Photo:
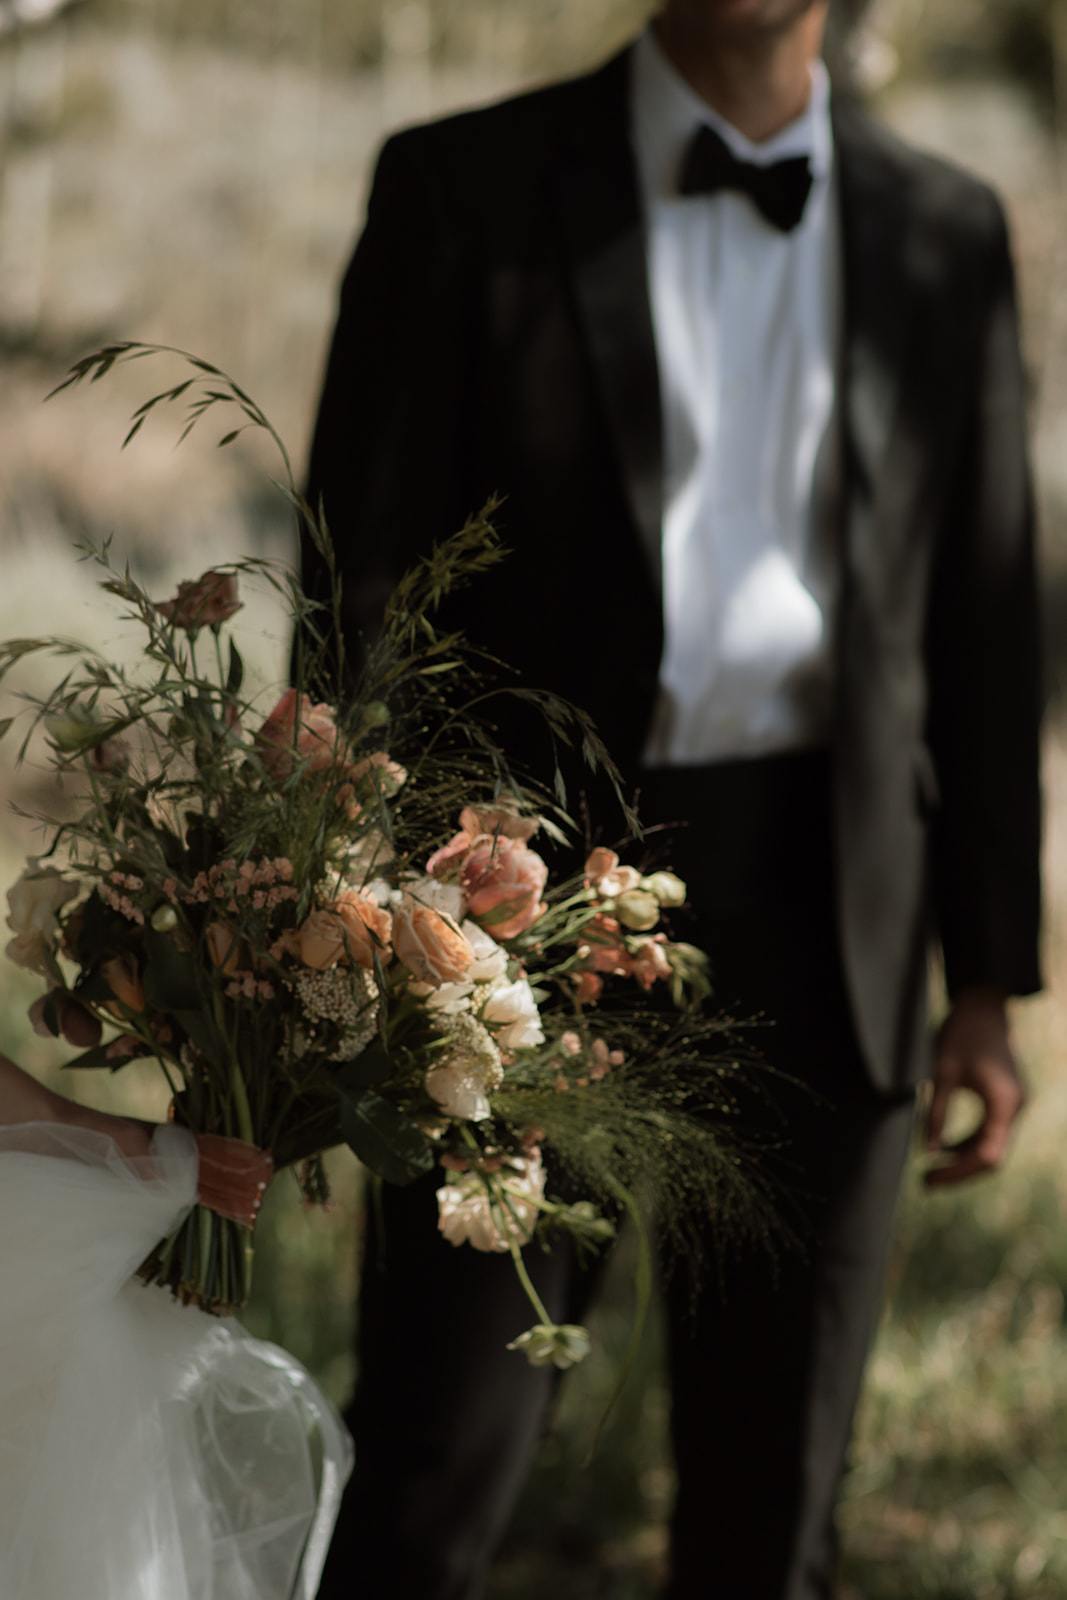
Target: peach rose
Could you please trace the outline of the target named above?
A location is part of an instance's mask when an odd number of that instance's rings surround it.
[[[99,970],[115,997],[115,1001],[106,1002],[107,1009],[117,1016],[122,1016],[122,1007],[134,1012],[142,1012],[145,1007],[145,993],[136,960],[131,954],[123,954],[102,963]]]
[[[408,894],[393,918],[393,948],[397,957],[419,981],[438,985],[462,981],[474,957],[470,944],[460,929],[435,910],[419,904]]]
[[[600,898],[610,898],[637,888],[641,882],[641,874],[633,867],[621,865],[616,853],[603,847],[597,847],[590,854],[585,865],[585,875],[588,886],[594,889]]]
[[[347,749],[338,732],[333,709],[325,704],[314,705],[308,696],[289,688],[279,701],[255,736],[254,741],[258,754],[269,774],[278,781],[284,781],[303,762],[306,771],[314,772],[345,765]]]
[[[336,915],[341,924],[348,954],[361,968],[373,969],[375,948],[384,962],[391,958],[392,917],[389,912],[352,890],[346,890],[330,908]]]
[[[235,575],[209,569],[196,581],[180,581],[176,598],[157,604],[156,609],[175,626],[187,630],[194,630],[204,626],[219,626],[243,607],[237,596],[237,583]]]
[[[540,899],[548,874],[547,864],[520,839],[482,836],[476,841],[461,870],[460,881],[467,894],[469,916],[485,924],[497,940],[512,938],[531,925],[545,909]]]
[[[316,970],[324,970],[335,965],[345,953],[345,928],[340,919],[331,909],[317,908],[310,913],[300,927],[297,933],[300,960],[306,965]]]

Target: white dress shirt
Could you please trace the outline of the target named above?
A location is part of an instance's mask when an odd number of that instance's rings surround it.
[[[833,693],[833,636],[839,573],[829,506],[813,493],[819,454],[821,479],[835,445],[835,380],[839,314],[839,230],[834,187],[828,77],[820,61],[812,66],[812,93],[804,113],[771,139],[754,145],[713,111],[676,73],[648,29],[633,51],[632,124],[646,220],[648,273],[661,388],[664,458],[662,558],[665,639],[658,703],[644,758],[651,765],[691,764],[818,745],[828,739]],[[710,125],[742,161],[763,164],[806,153],[814,179],[801,224],[787,235],[768,223],[747,196],[735,191],[680,197],[678,178],[685,149],[701,121]]]

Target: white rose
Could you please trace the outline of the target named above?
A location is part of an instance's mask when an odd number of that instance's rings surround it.
[[[492,983],[505,975],[508,957],[506,952],[489,933],[478,924],[468,919],[462,923],[462,930],[474,954],[474,959],[468,971],[473,983]]]
[[[406,882],[404,886],[408,894],[420,904],[428,907],[449,918],[458,925],[463,921],[466,908],[466,896],[458,884],[443,882],[429,876],[424,876]]]
[[[470,997],[474,986],[472,982],[454,982],[443,984],[436,988],[432,985],[412,984],[411,988],[412,992],[425,996],[428,1009],[448,1016],[468,1011],[470,1007]]]
[[[6,955],[16,964],[42,974],[47,974],[56,936],[59,926],[56,914],[60,908],[78,896],[78,886],[64,879],[57,869],[39,867],[37,858],[30,858],[29,863],[15,884],[7,893],[9,908],[7,925],[16,936],[7,945]]]
[[[505,1049],[530,1047],[544,1043],[544,1034],[536,1002],[529,984],[524,977],[511,982],[502,984],[493,990],[482,1010],[482,1020],[493,1025],[498,1044]]]
[[[426,1075],[426,1090],[447,1116],[472,1121],[486,1120],[490,1115],[490,1106],[483,1077],[464,1062],[433,1067]]]
[[[494,1217],[483,1180],[476,1171],[452,1175],[447,1184],[437,1191],[440,1232],[455,1246],[468,1242],[476,1249],[487,1252],[504,1252],[510,1248],[504,1229],[522,1246],[530,1241],[537,1223],[539,1208],[534,1202],[543,1198],[545,1177],[539,1151],[516,1164],[516,1170],[504,1170],[499,1176],[508,1186],[509,1211],[506,1215],[499,1213]]]

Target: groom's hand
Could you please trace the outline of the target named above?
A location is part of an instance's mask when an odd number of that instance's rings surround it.
[[[1013,1125],[1026,1100],[1010,1044],[1004,996],[996,990],[973,989],[959,995],[939,1034],[933,1076],[934,1087],[926,1128],[926,1150],[942,1158],[926,1172],[924,1181],[929,1188],[956,1184],[996,1169],[1005,1157]],[[984,1115],[978,1127],[968,1138],[948,1146],[942,1140],[950,1099],[958,1089],[971,1089],[983,1103]]]

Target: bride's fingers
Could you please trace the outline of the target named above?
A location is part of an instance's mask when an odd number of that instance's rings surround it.
[[[251,1227],[256,1221],[264,1193],[273,1176],[274,1166],[270,1153],[242,1140],[215,1135],[200,1134],[196,1138],[200,1159],[197,1200],[223,1217]]]

